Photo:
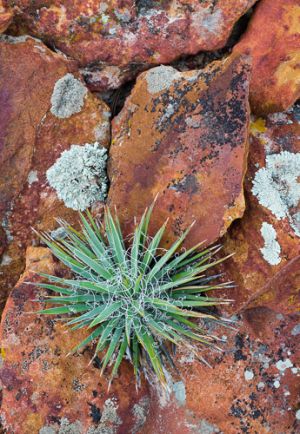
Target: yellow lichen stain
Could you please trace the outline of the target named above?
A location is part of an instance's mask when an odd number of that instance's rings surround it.
[[[254,288],[255,292],[254,290],[255,293],[259,292],[261,288],[265,285],[266,280],[264,275],[256,270],[252,272],[246,272],[243,276],[244,282],[244,286],[252,291]],[[254,267],[256,263],[254,261],[252,267]]]
[[[300,83],[300,48],[299,51],[292,52],[288,54],[287,60],[281,63],[278,67],[274,75],[277,81],[277,85],[280,86],[288,84],[292,91],[296,91]]]
[[[24,434],[30,434],[38,432],[42,428],[43,424],[43,418],[41,414],[35,413],[29,413],[26,418],[22,427],[23,431],[21,432]]]
[[[287,26],[288,24],[288,33],[294,35],[294,34],[298,35],[300,31],[300,6],[295,5],[293,6],[285,6],[286,12],[284,15],[284,21]]]
[[[227,237],[224,248],[225,248],[227,254],[231,253],[235,253],[234,254],[232,258],[233,262],[242,265],[247,261],[249,252],[249,246],[247,242],[243,242],[243,240],[234,238],[234,239]]]
[[[257,303],[258,305],[262,303],[269,303],[275,300],[275,294],[270,291],[265,292],[267,293],[261,295],[257,300]]]
[[[265,119],[258,117],[254,122],[253,120],[250,124],[250,132],[255,136],[258,134],[265,133],[267,129],[266,127],[266,123]]]
[[[297,305],[297,301],[295,295],[296,294],[293,294],[289,296],[288,300],[288,304],[291,305]]]
[[[2,359],[5,359],[6,353],[4,348],[2,346],[0,349],[0,355]]]

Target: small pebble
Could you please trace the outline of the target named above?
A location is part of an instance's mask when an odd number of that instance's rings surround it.
[[[254,378],[254,374],[252,370],[246,370],[244,373],[245,380],[248,381],[252,380]]]

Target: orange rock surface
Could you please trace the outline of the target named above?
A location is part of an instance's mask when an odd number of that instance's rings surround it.
[[[2,224],[2,246],[4,253],[0,267],[0,275],[1,299],[16,282],[24,265],[24,250],[31,242],[33,234],[31,227],[41,230],[50,230],[56,227],[55,217],[63,217],[74,220],[76,215],[73,210],[67,209],[47,183],[45,172],[54,163],[61,153],[72,145],[98,142],[105,147],[109,145],[109,109],[103,102],[91,95],[80,81],[75,82],[87,93],[82,99],[82,108],[76,106],[76,94],[74,104],[66,107],[70,110],[64,113],[64,92],[58,110],[67,117],[62,118],[53,113],[51,100],[56,82],[68,73],[78,77],[74,64],[62,56],[51,51],[40,42],[29,37],[12,38],[3,36],[0,42],[1,67],[0,72],[0,167],[0,220]],[[72,110],[78,110],[72,114]]]
[[[179,349],[176,354],[175,361],[178,371],[169,370],[169,391],[163,391],[154,384],[148,389],[143,383],[140,391],[136,391],[131,367],[125,360],[122,364],[119,376],[114,380],[111,390],[107,392],[108,379],[99,375],[100,359],[89,365],[93,350],[93,345],[73,356],[65,356],[86,335],[84,330],[73,332],[65,328],[60,318],[37,315],[36,311],[44,306],[38,299],[46,293],[28,281],[37,283],[41,280],[36,273],[48,273],[62,275],[62,271],[52,257],[48,249],[39,247],[31,247],[27,249],[26,270],[9,296],[0,325],[1,352],[0,381],[2,389],[1,415],[4,428],[10,433],[19,434],[72,432],[80,434],[110,433],[115,434],[131,433],[136,434],[190,434],[204,432],[232,434],[282,432],[287,433],[298,432],[300,422],[297,418],[298,376],[299,345],[300,329],[297,315],[281,315],[266,307],[247,309],[242,318],[236,318],[235,330],[215,325],[214,333],[224,340],[219,345],[222,351],[214,351],[196,344],[194,348],[209,365],[205,365],[196,359],[195,355]]]
[[[300,327],[296,315],[284,316],[266,308],[257,308],[246,311],[243,319],[236,323],[237,331],[223,329],[226,342],[221,345],[225,352],[220,353],[209,350],[200,353],[211,366],[206,366],[191,357],[191,354],[178,353],[176,361],[181,375],[173,378],[173,392],[167,400],[155,400],[155,394],[152,398],[150,413],[140,434],[196,434],[201,433],[222,434],[242,434],[295,433],[299,431],[300,423],[298,416],[299,370]],[[222,333],[218,328],[217,335]]]
[[[246,188],[247,208],[242,220],[236,222],[224,238],[224,248],[227,253],[235,252],[234,256],[224,264],[224,268],[237,285],[236,290],[232,290],[231,296],[235,301],[235,309],[243,308],[248,303],[268,306],[280,312],[297,312],[300,307],[300,222],[299,218],[300,214],[300,141],[299,108],[296,106],[288,112],[269,115],[266,119],[260,118],[254,118],[251,124],[250,148],[248,170],[246,177]]]
[[[259,115],[286,110],[300,97],[300,7],[299,0],[262,0],[257,6],[247,30],[238,44],[234,47],[234,51],[251,54],[253,61],[250,89],[251,109]]]
[[[152,231],[156,230],[169,218],[169,222],[164,242],[166,247],[195,221],[195,223],[186,240],[186,245],[193,245],[201,241],[211,244],[224,234],[234,219],[242,217],[244,210],[243,181],[246,168],[248,148],[248,122],[249,118],[248,97],[248,88],[249,66],[247,58],[235,56],[221,62],[213,62],[205,70],[180,73],[172,67],[158,67],[140,75],[132,92],[120,114],[113,121],[109,173],[111,184],[109,194],[109,205],[117,207],[120,219],[126,233],[131,233],[133,216],[140,217],[146,206],[151,204],[157,194],[159,194],[152,218]]]
[[[0,334],[1,344],[1,358],[0,379],[3,397],[1,408],[1,414],[3,425],[9,433],[20,434],[67,432],[81,434],[136,432],[147,414],[149,401],[146,391],[144,387],[137,392],[131,367],[124,362],[119,375],[108,394],[108,382],[105,377],[100,377],[100,360],[96,358],[93,364],[89,364],[93,352],[91,348],[73,356],[66,357],[69,351],[85,337],[85,332],[77,331],[72,333],[66,329],[61,321],[54,322],[53,317],[37,315],[35,312],[44,306],[36,301],[44,292],[28,282],[37,282],[41,280],[35,273],[55,273],[57,266],[48,249],[30,247],[27,253],[27,268],[9,297],[2,319]]]

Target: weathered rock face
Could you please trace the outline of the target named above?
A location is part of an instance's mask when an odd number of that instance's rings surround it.
[[[181,375],[171,372],[169,383],[172,394],[164,394],[154,388],[148,391],[144,386],[136,393],[131,368],[125,361],[122,365],[119,376],[113,383],[111,390],[107,394],[107,379],[99,376],[99,360],[89,366],[89,360],[93,353],[92,347],[73,356],[64,357],[85,335],[84,331],[71,332],[66,330],[61,321],[54,321],[52,317],[40,316],[33,313],[43,307],[42,303],[36,301],[44,292],[28,282],[38,282],[39,278],[36,273],[43,272],[61,275],[62,271],[52,257],[48,249],[31,247],[27,249],[26,270],[8,299],[0,327],[1,353],[0,381],[3,389],[1,415],[4,428],[15,434],[61,434],[68,432],[79,434],[114,434],[131,433],[156,434],[219,433],[223,432],[227,434],[280,432],[289,433],[298,432],[300,421],[298,403],[298,388],[297,379],[300,373],[299,361],[300,335],[299,317],[295,315],[281,315],[265,307],[248,309],[235,325],[238,330],[222,329],[214,330],[215,334],[221,336],[224,342],[219,344],[225,352],[217,352],[199,347],[199,353],[212,367],[206,366],[196,360],[193,354],[178,350],[175,360]]]
[[[111,0],[99,3],[99,1],[77,2],[68,0],[50,1],[39,1],[32,4],[26,0],[18,0],[13,2],[6,0],[5,4],[12,5],[15,13],[15,25],[11,30],[17,34],[26,33],[39,37],[58,48],[66,54],[79,62],[82,67],[86,68],[86,76],[93,88],[100,90],[119,87],[124,80],[135,76],[139,70],[163,63],[169,63],[181,55],[194,54],[202,50],[215,50],[224,46],[236,21],[254,4],[257,0],[236,0],[234,7],[226,0],[221,0],[217,2],[192,0],[137,1],[131,0]]]
[[[235,47],[233,51],[252,54],[253,66],[250,88],[250,99],[251,107],[258,115],[287,110],[300,96],[300,5],[298,0],[262,0],[257,7],[246,32],[239,43]]]
[[[288,112],[269,115],[266,119],[258,118],[253,119],[251,126],[251,141],[249,159],[249,169],[246,178],[246,187],[247,209],[242,220],[234,224],[224,240],[225,251],[236,253],[224,266],[229,275],[237,283],[237,289],[230,294],[235,300],[235,309],[242,308],[249,300],[256,304],[269,306],[281,312],[299,311],[300,302],[299,294],[300,280],[300,140],[299,107],[296,106]]]
[[[42,272],[55,274],[57,266],[47,248],[28,248],[26,271],[12,292],[7,302],[0,329],[1,343],[1,358],[0,378],[3,396],[1,410],[2,423],[9,433],[20,434],[61,434],[65,433],[88,434],[106,433],[111,434],[128,432],[135,433],[146,418],[149,402],[145,388],[136,391],[131,367],[124,361],[118,378],[114,382],[109,393],[107,393],[108,382],[105,377],[100,377],[99,360],[95,359],[94,364],[88,365],[93,353],[92,348],[72,356],[66,357],[69,351],[85,337],[84,332],[67,332],[62,323],[48,316],[38,316],[34,312],[44,307],[35,300],[44,292],[36,287],[24,282],[38,282],[40,278],[35,273]]]
[[[205,240],[209,245],[224,233],[233,220],[243,215],[244,207],[243,184],[248,148],[247,140],[249,111],[248,110],[248,83],[249,67],[247,58],[236,56],[221,62],[213,62],[205,70],[180,73],[173,68],[161,66],[140,75],[135,86],[122,111],[113,121],[109,174],[111,182],[109,197],[109,205],[117,207],[120,219],[127,234],[132,230],[132,216],[140,217],[146,207],[151,204],[155,196],[159,194],[152,218],[152,229],[157,230],[169,216],[170,220],[164,243],[166,247],[194,221],[196,222],[187,238],[187,246]]]
[[[89,93],[74,71],[74,64],[60,55],[54,53],[40,42],[29,37],[12,38],[3,36],[0,42],[1,67],[0,72],[0,152],[0,219],[3,229],[2,233],[3,245],[7,245],[0,267],[1,290],[3,295],[14,285],[22,270],[24,249],[32,237],[31,225],[38,229],[51,229],[55,227],[54,217],[64,217],[72,220],[75,214],[72,210],[67,209],[47,183],[45,174],[64,150],[68,149],[73,144],[82,145],[97,142],[103,146],[109,146],[109,111],[106,105]]]
[[[177,363],[182,377],[173,378],[173,393],[168,401],[152,397],[150,414],[141,432],[147,434],[181,433],[186,434],[222,434],[257,433],[261,434],[274,433],[297,433],[300,427],[300,416],[298,400],[300,367],[299,363],[300,333],[299,316],[284,316],[266,308],[255,308],[245,312],[243,320],[237,322],[238,332],[224,329],[224,336],[226,343],[221,345],[225,353],[212,352],[206,350],[200,353],[212,367],[205,366],[194,359],[192,354],[177,353]],[[216,334],[221,335],[222,331],[218,330]]]
[[[0,0],[0,33],[3,33],[7,28],[11,22],[13,15],[12,11],[4,6],[3,2],[4,1]]]

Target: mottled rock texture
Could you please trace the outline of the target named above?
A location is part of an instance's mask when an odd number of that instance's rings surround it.
[[[11,10],[5,6],[3,1],[1,0],[0,1],[0,33],[3,33],[7,28],[11,22],[12,20],[13,14]]]
[[[300,304],[299,290],[300,286],[300,140],[299,105],[286,112],[269,115],[266,119],[254,117],[251,126],[249,162],[245,185],[246,189],[247,208],[242,220],[234,224],[224,239],[225,252],[235,252],[234,256],[227,262],[225,269],[237,285],[236,290],[232,290],[231,295],[235,302],[235,308],[239,309],[249,302],[256,304],[269,306],[281,312],[295,312],[299,310]]]
[[[296,433],[300,430],[299,409],[299,380],[300,372],[299,359],[300,337],[299,316],[277,314],[268,308],[254,308],[246,311],[243,316],[236,324],[238,331],[223,329],[225,341],[223,353],[201,352],[212,367],[205,366],[194,359],[191,354],[178,353],[176,359],[181,375],[173,378],[174,393],[167,399],[156,400],[154,395],[151,400],[152,404],[149,416],[141,432],[145,434],[201,434],[241,434]],[[218,329],[216,334],[221,335],[222,331]]]
[[[80,331],[68,332],[61,321],[53,321],[53,317],[36,315],[36,311],[44,307],[37,299],[46,293],[28,282],[39,282],[40,278],[35,273],[56,273],[58,269],[48,249],[39,247],[29,247],[27,253],[26,270],[10,295],[5,308],[0,329],[1,349],[1,358],[0,379],[2,390],[1,420],[8,433],[21,434],[54,434],[58,433],[87,434],[97,434],[134,433],[147,415],[148,401],[145,387],[136,392],[132,369],[126,362],[122,365],[119,376],[113,384],[108,394],[107,390],[108,382],[105,376],[100,378],[100,359],[96,359],[89,365],[93,352],[92,348],[72,356],[66,357],[69,351],[88,335]]]
[[[135,77],[138,71],[150,66],[168,63],[183,55],[195,54],[200,51],[217,50],[225,45],[235,23],[257,0],[235,0],[234,6],[227,0],[212,1],[184,0],[165,0],[161,1],[145,0],[140,1],[128,0],[109,0],[105,2],[93,1],[86,2],[70,0],[38,1],[18,0],[14,1],[6,0],[5,4],[13,6],[15,17],[15,23],[10,30],[15,34],[28,33],[50,43],[78,62],[85,70],[86,77],[92,87],[99,90],[118,87],[126,79]]]
[[[30,37],[21,37],[17,38],[2,36],[0,42],[0,56],[1,60],[0,77],[0,220],[1,227],[0,236],[4,253],[0,264],[1,298],[16,283],[24,263],[23,255],[25,247],[31,242],[32,236],[31,225],[38,229],[52,229],[56,226],[55,217],[66,217],[72,220],[75,215],[58,200],[55,191],[50,188],[46,180],[46,171],[54,163],[61,153],[73,144],[81,145],[98,141],[102,146],[109,146],[109,110],[103,102],[90,94],[80,80],[73,64],[60,55],[53,52],[40,42]],[[73,80],[66,87],[57,87],[57,82],[66,76],[72,76]],[[61,112],[65,112],[64,118],[57,116]]]
[[[48,249],[31,247],[27,250],[26,270],[9,296],[0,326],[1,354],[0,381],[2,388],[1,420],[8,433],[19,434],[99,434],[121,434],[125,433],[162,434],[224,433],[228,434],[253,433],[295,433],[299,431],[298,400],[300,368],[299,364],[300,332],[299,316],[279,314],[266,307],[247,309],[241,319],[236,318],[235,329],[217,327],[210,331],[223,338],[222,352],[199,348],[199,353],[210,366],[200,363],[193,354],[179,350],[174,358],[180,373],[169,370],[169,393],[152,386],[150,390],[143,387],[136,393],[131,368],[126,361],[122,363],[119,377],[115,379],[109,394],[107,390],[108,380],[99,375],[99,359],[89,366],[93,350],[92,346],[74,356],[64,357],[85,335],[84,331],[68,332],[62,322],[52,317],[36,315],[35,311],[43,307],[42,302],[37,300],[46,293],[28,282],[40,282],[36,273],[43,272],[62,275],[63,271],[53,259]]]
[[[159,194],[152,218],[152,231],[157,230],[168,217],[170,219],[163,245],[167,246],[194,221],[196,222],[186,240],[187,246],[203,241],[209,244],[222,236],[233,220],[243,215],[244,208],[243,181],[246,166],[248,147],[248,88],[249,66],[247,57],[233,56],[222,62],[213,62],[205,70],[180,73],[172,67],[166,66],[158,67],[140,75],[135,86],[122,111],[113,121],[109,173],[111,184],[109,194],[109,205],[117,207],[120,219],[126,233],[130,233],[132,229],[132,216],[140,217],[146,206],[151,204],[155,196]]]
[[[300,96],[300,7],[299,0],[262,0],[258,5],[247,29],[240,42],[235,46],[234,51],[252,54],[253,66],[250,88],[250,100],[252,110],[260,115],[285,110],[291,106]]]

